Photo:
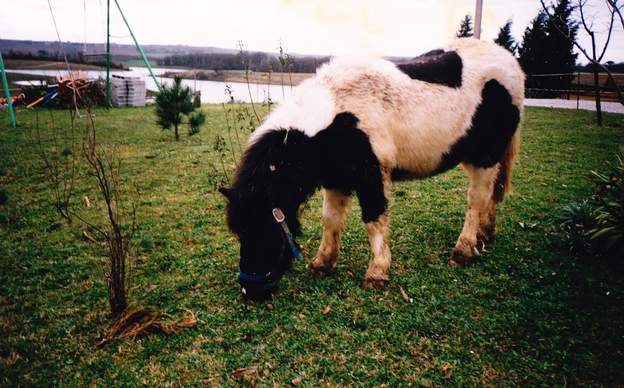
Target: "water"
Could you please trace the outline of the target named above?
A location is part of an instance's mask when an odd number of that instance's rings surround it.
[[[290,86],[286,86],[282,89],[281,85],[249,84],[249,89],[246,83],[211,81],[184,79],[182,81],[183,85],[191,88],[191,90],[197,90],[201,91],[201,99],[202,103],[216,103],[229,102],[230,97],[225,91],[228,85],[232,95],[236,101],[247,102],[267,102],[269,95],[273,103],[278,103],[289,97],[292,91]],[[149,75],[147,68],[139,67],[131,67],[129,71],[111,70],[111,74],[136,77],[140,77],[145,80],[147,89],[156,91],[157,87],[153,80]],[[13,73],[48,76],[54,77],[59,75],[63,76],[67,76],[68,72],[64,70],[18,69],[7,69],[6,72]],[[163,84],[171,84],[174,79],[162,77],[162,74],[169,71],[182,71],[185,69],[169,68],[153,68],[155,74],[159,82]],[[100,77],[105,78],[106,71],[82,70],[80,72],[88,78],[96,78]],[[19,81],[16,83],[26,85],[32,83],[37,83],[37,81]]]

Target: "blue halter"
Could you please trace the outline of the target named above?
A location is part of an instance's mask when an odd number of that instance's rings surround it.
[[[282,210],[278,208],[274,208],[272,211],[274,218],[282,228],[284,234],[289,244],[292,253],[294,257],[300,261],[302,261],[303,257],[300,251],[296,245],[293,236],[288,227],[285,221],[285,216],[282,211]]]
[[[253,274],[247,273],[239,269],[239,281],[261,284],[266,291],[276,286],[280,276],[274,276],[277,272],[276,270],[281,263],[281,261],[276,264],[274,269],[266,274],[261,275],[259,274]],[[288,226],[285,221],[285,216],[280,208],[273,208],[272,214],[276,222],[281,226],[284,236],[286,239],[293,255],[297,260],[301,261],[304,259],[294,240],[293,236]]]

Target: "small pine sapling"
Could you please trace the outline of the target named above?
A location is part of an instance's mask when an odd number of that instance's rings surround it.
[[[189,126],[189,136],[192,136],[200,132],[200,127],[205,123],[206,117],[204,113],[200,110],[190,115],[188,120]]]
[[[179,133],[179,127],[182,122],[183,115],[190,115],[194,110],[192,98],[192,93],[189,87],[183,87],[181,77],[175,77],[172,86],[163,85],[162,90],[156,95],[156,112],[158,119],[158,125],[165,129],[171,129],[173,126],[176,141],[180,140]]]

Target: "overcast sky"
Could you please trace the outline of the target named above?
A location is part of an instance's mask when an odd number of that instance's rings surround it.
[[[287,52],[336,55],[366,52],[381,55],[412,56],[443,45],[453,37],[463,16],[474,13],[474,0],[199,0],[118,0],[141,44],[177,44],[234,48],[240,39],[249,50],[277,51],[280,40]],[[61,37],[65,41],[105,42],[106,30],[106,0],[50,0],[58,23]],[[0,38],[7,39],[56,40],[47,0],[0,0]],[[507,19],[513,20],[513,31],[516,39],[521,39],[523,30],[540,8],[539,0],[484,0],[483,39],[492,40]],[[111,0],[111,27],[112,41],[120,43],[133,43]],[[618,24],[605,60],[624,61],[624,33]],[[603,25],[604,20],[597,6],[589,10],[594,17],[596,26]],[[590,3],[603,4],[602,0],[590,0]],[[581,31],[582,42],[587,43],[587,39]]]

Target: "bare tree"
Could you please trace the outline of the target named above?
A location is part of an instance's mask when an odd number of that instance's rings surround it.
[[[121,178],[120,165],[116,150],[112,148],[105,149],[97,141],[95,124],[89,103],[77,93],[75,98],[86,104],[83,108],[86,112],[82,143],[77,135],[80,131],[76,124],[78,106],[73,103],[68,109],[70,120],[68,125],[57,125],[52,111],[50,111],[50,135],[45,140],[40,127],[39,114],[36,115],[35,132],[35,145],[38,155],[42,162],[44,175],[53,192],[56,208],[60,215],[70,223],[76,219],[87,228],[83,232],[83,237],[92,242],[102,243],[106,246],[109,265],[105,275],[108,287],[109,303],[112,315],[116,317],[120,316],[128,307],[126,276],[130,258],[128,243],[136,229],[136,200],[128,197]],[[82,155],[86,164],[86,175],[95,179],[103,207],[93,206],[92,210],[81,209],[73,199],[75,192],[74,188],[78,179],[80,144],[82,149]],[[85,196],[86,207],[91,207],[91,201]]]
[[[615,11],[611,10],[610,15],[610,19],[607,38],[605,40],[601,51],[599,55],[597,55],[597,47],[596,36],[593,25],[593,21],[588,24],[585,15],[584,8],[587,3],[587,0],[578,0],[578,8],[582,24],[584,29],[591,39],[592,53],[591,51],[592,59],[592,67],[594,82],[595,97],[598,126],[602,126],[603,121],[601,107],[601,100],[599,78],[599,70],[596,64],[601,62],[605,54],[610,41],[613,28],[614,18]]]
[[[594,80],[594,87],[597,117],[597,122],[600,127],[603,121],[602,116],[599,77],[599,73],[600,69],[606,72],[609,79],[614,85],[619,102],[624,105],[624,97],[611,71],[604,65],[601,62],[605,54],[610,42],[614,25],[615,16],[619,15],[624,30],[624,20],[620,11],[621,6],[618,4],[619,0],[606,0],[605,4],[608,9],[610,16],[606,39],[605,39],[601,50],[598,46],[595,29],[592,21],[588,21],[586,16],[585,7],[587,4],[588,0],[577,0],[577,7],[583,28],[589,36],[591,40],[591,54],[575,40],[560,29],[557,29],[571,41],[574,45],[592,65]],[[550,8],[546,5],[544,0],[540,0],[542,7],[550,18],[557,17],[551,13]]]
[[[622,9],[624,9],[624,5],[619,5],[618,2],[620,0],[606,0],[609,5],[611,8],[617,15],[620,21],[623,31],[624,29],[624,17],[622,14]]]
[[[105,217],[104,226],[90,222],[81,216],[80,219],[101,238],[108,248],[109,268],[106,278],[108,286],[109,303],[112,315],[118,317],[125,311],[128,305],[127,301],[126,272],[130,257],[128,243],[136,230],[136,201],[130,201],[129,208],[122,187],[120,171],[120,162],[115,151],[107,151],[100,146],[97,141],[95,125],[91,111],[87,108],[88,119],[85,130],[83,144],[83,154],[89,168],[88,175],[94,178],[104,203]],[[131,222],[128,232],[122,229],[122,225]]]

